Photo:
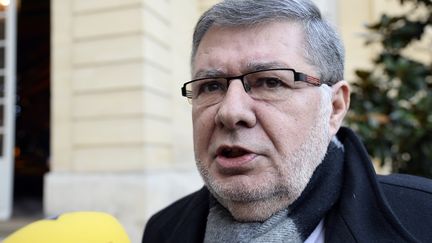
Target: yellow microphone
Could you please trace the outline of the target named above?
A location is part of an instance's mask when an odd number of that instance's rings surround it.
[[[74,212],[72,213],[66,213],[61,215],[55,219],[47,219],[34,222],[18,230],[7,237],[3,242],[6,243],[131,243],[125,231],[118,221],[115,218],[108,214],[100,212]]]

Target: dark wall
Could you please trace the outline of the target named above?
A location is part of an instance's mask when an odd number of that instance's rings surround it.
[[[17,102],[16,125],[15,176],[14,197],[16,201],[21,198],[32,197],[42,198],[43,176],[48,170],[50,127],[50,0],[21,0],[17,16]]]

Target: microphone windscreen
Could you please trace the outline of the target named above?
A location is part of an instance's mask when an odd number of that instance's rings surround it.
[[[74,212],[61,215],[55,219],[47,219],[34,222],[20,229],[13,233],[4,240],[4,243],[131,243],[125,231],[118,221],[112,216],[108,214],[100,212]]]

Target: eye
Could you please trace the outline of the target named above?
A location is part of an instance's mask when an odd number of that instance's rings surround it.
[[[277,78],[273,77],[264,77],[257,79],[255,82],[255,87],[261,87],[265,88],[274,89],[279,87],[284,86],[285,83],[281,80]]]
[[[217,92],[225,91],[225,85],[219,81],[217,80],[211,80],[207,81],[204,81],[199,87],[199,94],[209,94]]]

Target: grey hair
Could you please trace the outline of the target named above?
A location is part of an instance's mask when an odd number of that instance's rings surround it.
[[[287,21],[299,23],[303,27],[305,40],[304,49],[304,56],[308,63],[316,68],[323,82],[331,85],[343,79],[344,71],[344,48],[339,36],[335,30],[327,21],[323,19],[319,10],[310,0],[224,0],[211,8],[204,13],[198,21],[194,31],[191,61],[193,65],[197,50],[203,37],[212,26],[231,27],[246,27],[278,21]]]

